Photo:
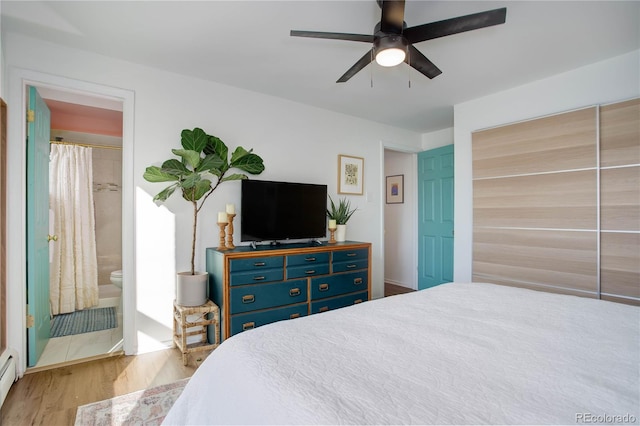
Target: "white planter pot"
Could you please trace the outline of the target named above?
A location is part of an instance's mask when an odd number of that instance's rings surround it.
[[[181,272],[177,273],[176,282],[176,303],[183,306],[199,306],[205,304],[208,299],[207,295],[208,277],[208,273],[198,272],[196,271],[194,276],[189,272]]]
[[[336,225],[337,228],[335,237],[337,242],[342,242],[346,241],[346,224],[340,224]]]

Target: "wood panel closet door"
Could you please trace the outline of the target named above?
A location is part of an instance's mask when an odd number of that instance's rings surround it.
[[[473,247],[473,279],[599,298],[640,305],[640,98],[626,101],[574,111],[473,133],[474,242]]]
[[[601,161],[601,178],[600,182],[601,200],[601,286],[602,298],[636,304],[640,304],[640,98],[628,101],[602,106],[600,111]]]
[[[472,141],[473,163],[474,236],[473,247],[473,280],[593,297],[598,295],[598,189],[597,108],[591,107],[570,112],[513,124],[474,133]]]

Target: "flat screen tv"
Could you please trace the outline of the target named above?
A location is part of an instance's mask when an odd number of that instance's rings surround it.
[[[327,185],[254,180],[246,179],[242,181],[241,190],[241,241],[270,241],[277,242],[282,240],[305,239],[315,239],[325,237],[326,231]]]

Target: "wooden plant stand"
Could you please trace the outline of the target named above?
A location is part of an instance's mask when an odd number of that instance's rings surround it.
[[[178,304],[174,300],[173,337],[175,345],[179,348],[182,353],[183,364],[187,366],[189,353],[214,349],[220,344],[220,331],[219,326],[220,316],[218,306],[209,300],[204,305],[198,306],[183,306]],[[208,343],[207,336],[207,325],[213,325],[215,330],[215,336],[214,343]],[[187,343],[188,336],[196,336],[200,335],[200,341],[192,343]],[[197,316],[197,318],[189,320],[188,316]],[[187,331],[194,328],[196,330]]]

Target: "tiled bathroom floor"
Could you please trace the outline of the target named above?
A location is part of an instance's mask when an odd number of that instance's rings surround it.
[[[106,298],[101,298],[99,307],[118,306],[118,325],[116,328],[81,334],[52,338],[48,342],[42,355],[34,368],[39,368],[96,356],[117,352],[123,350],[123,322],[122,311],[120,307],[120,297],[110,297]]]

